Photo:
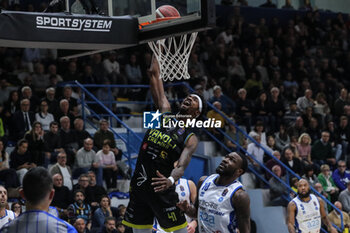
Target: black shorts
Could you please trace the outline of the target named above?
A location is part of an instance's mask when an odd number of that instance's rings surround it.
[[[152,191],[134,191],[130,192],[130,201],[126,210],[124,218],[123,223],[127,226],[138,229],[150,229],[153,227],[154,219],[155,217],[159,224],[166,232],[170,232],[178,230],[187,227],[187,223],[184,215],[176,205],[179,200],[178,195],[175,191],[175,187],[174,186],[162,193],[155,193]]]

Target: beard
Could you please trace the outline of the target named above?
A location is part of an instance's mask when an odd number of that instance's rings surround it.
[[[298,196],[301,198],[305,198],[309,197],[311,193],[311,189],[309,189],[309,191],[307,193],[303,194],[299,192],[298,191]]]
[[[219,165],[216,169],[216,173],[220,175],[221,176],[233,176],[233,174],[234,174],[236,170],[234,169],[235,170],[230,170],[223,168],[222,169]]]

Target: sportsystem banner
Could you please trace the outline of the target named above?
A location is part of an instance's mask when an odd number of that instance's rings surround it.
[[[0,46],[9,47],[24,47],[47,48],[90,50],[95,49],[107,49],[127,47],[138,44],[138,19],[130,17],[109,17],[92,15],[74,15],[62,13],[34,13],[22,12],[2,11],[0,14]]]

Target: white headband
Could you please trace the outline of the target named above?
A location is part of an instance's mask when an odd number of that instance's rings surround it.
[[[198,100],[198,105],[199,105],[198,109],[200,113],[202,113],[202,109],[203,105],[201,98],[197,95],[196,94],[192,94],[189,96],[196,97]]]

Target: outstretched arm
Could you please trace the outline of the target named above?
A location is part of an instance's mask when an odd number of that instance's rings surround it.
[[[248,195],[244,190],[240,189],[234,194],[234,195],[232,199],[233,204],[237,214],[237,218],[238,228],[240,233],[250,233],[250,199]]]
[[[172,170],[171,175],[175,181],[182,177],[191,159],[192,155],[195,151],[197,147],[198,143],[198,138],[194,135],[192,135],[188,140],[185,147],[182,152],[180,158],[179,158],[177,166]],[[161,192],[167,189],[172,186],[172,182],[158,171],[157,172],[157,176],[159,177],[152,178],[152,184],[150,185],[154,186],[154,191],[157,192]]]
[[[164,93],[163,81],[160,77],[160,73],[159,66],[157,59],[153,55],[152,62],[152,63],[148,73],[150,78],[150,87],[153,100],[157,108],[162,112],[167,112],[171,110],[170,104],[169,103]]]

